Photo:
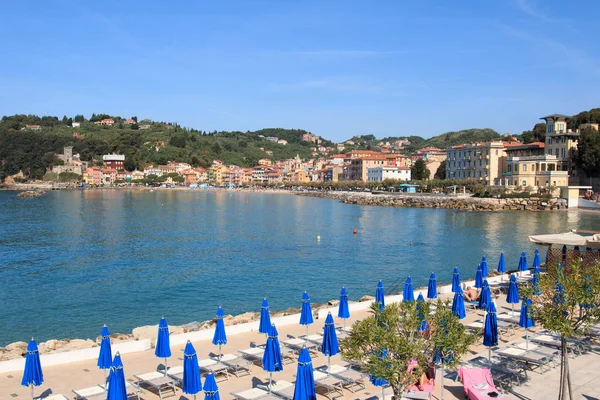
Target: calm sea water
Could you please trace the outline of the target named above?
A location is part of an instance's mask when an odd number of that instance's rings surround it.
[[[356,300],[365,294],[373,294],[378,279],[388,284],[400,277],[411,276],[416,286],[426,285],[429,272],[436,271],[439,281],[450,281],[453,266],[459,266],[463,278],[474,276],[479,259],[485,254],[491,267],[496,268],[500,251],[505,253],[507,266],[516,268],[520,252],[525,251],[532,257],[534,247],[526,241],[529,234],[567,231],[572,228],[588,229],[600,227],[600,214],[579,212],[531,213],[518,212],[476,213],[429,209],[393,208],[347,205],[331,200],[282,194],[256,193],[169,191],[105,191],[52,192],[35,199],[18,199],[15,192],[0,192],[0,294],[1,314],[0,345],[33,337],[39,339],[96,337],[105,322],[113,332],[129,332],[137,326],[157,323],[163,314],[172,325],[211,318],[220,304],[229,315],[259,310],[262,297],[268,297],[273,311],[299,306],[302,293],[307,289],[314,304],[337,298],[342,284],[348,288],[350,299]]]

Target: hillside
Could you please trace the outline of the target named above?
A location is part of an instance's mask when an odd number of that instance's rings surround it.
[[[61,120],[56,117],[43,117],[20,115],[2,117],[0,125],[0,179],[22,171],[30,177],[41,178],[47,169],[61,162],[54,157],[54,153],[62,153],[63,146],[73,146],[73,152],[80,154],[82,161],[100,164],[101,156],[108,153],[126,154],[126,170],[142,169],[149,164],[159,165],[172,161],[187,162],[194,166],[209,167],[214,159],[245,167],[256,165],[259,159],[268,158],[273,160],[294,158],[298,153],[303,158],[311,158],[311,143],[299,141],[306,131],[297,129],[266,129],[254,132],[208,132],[184,128],[176,124],[144,120],[129,124],[125,118],[111,117],[115,122],[114,126],[99,126],[93,123],[109,116],[100,114],[86,120],[81,115],[72,119],[65,117]],[[287,140],[286,145],[267,140],[269,136]],[[81,123],[78,127],[68,126],[74,123]],[[38,127],[28,129],[26,125]],[[266,153],[272,150],[272,156]]]

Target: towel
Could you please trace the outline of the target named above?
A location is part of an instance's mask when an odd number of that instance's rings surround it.
[[[489,388],[488,384],[484,382],[471,386],[475,389],[480,390],[485,390]]]

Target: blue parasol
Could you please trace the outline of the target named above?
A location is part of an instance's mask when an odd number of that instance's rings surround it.
[[[540,272],[539,267],[535,267],[532,276],[532,278],[533,296],[537,296],[541,295],[541,291],[539,287]]]
[[[505,254],[501,253],[497,270],[498,273],[504,274],[506,271],[504,255]]]
[[[309,297],[307,292],[305,291],[301,299],[302,303],[300,319],[300,325],[306,325],[306,336],[305,340],[307,340],[308,334],[308,326],[313,323],[313,318],[311,306]]]
[[[452,291],[453,293],[457,293],[458,290],[461,289],[460,277],[458,269],[458,267],[455,267],[453,272],[452,283]]]
[[[339,350],[339,346],[336,333],[334,320],[332,315],[328,312],[324,325],[323,340],[321,348],[321,352],[328,357],[328,372],[329,374],[330,360],[331,356],[338,354]]]
[[[482,289],[480,294],[478,307],[482,310],[486,310],[488,305],[491,303],[491,292],[487,279],[485,279],[482,285]]]
[[[206,374],[203,390],[205,394],[204,400],[220,400],[219,392],[218,391],[218,387],[213,373]]]
[[[127,400],[127,395],[125,378],[123,366],[119,352],[117,352],[115,356],[112,364],[110,370],[107,386],[107,400]]]
[[[479,264],[476,271],[474,287],[478,289],[480,289],[482,288],[483,278],[483,274],[481,264]]]
[[[382,387],[382,399],[385,399],[384,390],[384,386],[386,386],[390,383],[382,377],[376,377],[372,375],[370,375],[370,380],[373,385]],[[380,354],[376,356],[380,359],[383,359],[387,357],[387,349],[382,349]]]
[[[511,310],[513,316],[514,314],[514,304],[516,304],[520,302],[518,289],[516,277],[514,274],[511,274],[509,284],[506,301],[507,301],[507,303],[511,304]]]
[[[406,280],[405,283],[403,294],[403,301],[406,302],[412,302],[416,299],[414,299],[414,294],[412,284],[412,280],[409,275]]]
[[[342,287],[341,291],[340,292],[340,301],[338,311],[338,318],[342,318],[344,321],[344,329],[346,325],[346,318],[347,320],[350,316],[349,308],[348,303],[348,295],[347,291],[345,287]]]
[[[380,280],[377,285],[376,290],[375,300],[378,304],[379,302],[379,307],[380,311],[384,309],[385,305],[384,287],[382,281]]]
[[[428,285],[427,299],[436,299],[437,297],[437,289],[436,276],[434,272],[432,272],[429,278]]]
[[[166,377],[167,371],[167,358],[171,357],[170,343],[169,330],[167,322],[164,316],[160,320],[158,327],[158,332],[157,339],[155,347],[155,356],[159,358],[165,358],[164,373]]]
[[[460,319],[462,319],[466,317],[466,312],[462,288],[461,289],[459,285],[457,293],[455,293],[452,305],[452,313],[458,317]]]
[[[488,358],[491,363],[491,347],[498,345],[498,328],[497,324],[496,307],[492,301],[488,306],[485,320],[483,336],[483,345],[488,347]]]
[[[526,253],[524,252],[522,252],[520,258],[517,270],[520,272],[529,270],[528,269],[528,266],[526,258]]]
[[[296,379],[293,400],[316,400],[316,396],[312,362],[308,349],[303,347],[299,355]]]
[[[531,309],[532,305],[532,301],[526,297],[525,297],[522,302],[520,317],[519,324],[520,327],[525,328],[526,332],[526,350],[528,350],[528,328],[535,326],[534,322],[531,316],[532,314]]]
[[[424,299],[421,293],[420,293],[417,299],[416,308],[417,306],[417,314],[420,320],[420,324],[418,328],[419,331],[422,332],[427,331],[429,328],[425,315],[424,315],[421,310],[421,305],[424,303]]]
[[[104,384],[106,384],[106,380],[107,378],[106,374],[106,370],[110,369],[112,362],[112,355],[111,344],[110,333],[106,325],[104,325],[101,331],[101,341],[99,355],[97,363],[97,366],[104,371]]]
[[[212,343],[219,346],[219,361],[222,355],[221,349],[222,345],[227,344],[227,339],[225,329],[224,320],[223,322],[224,313],[220,305],[215,315],[216,319],[215,331],[213,338]]]
[[[193,394],[195,399],[197,393],[202,390],[200,372],[197,355],[195,349],[190,341],[188,339],[184,350],[183,373],[182,383],[181,387],[184,394]]]
[[[485,255],[483,255],[480,264],[482,271],[483,278],[488,276],[488,263],[487,263]]]
[[[28,344],[26,354],[24,371],[21,384],[23,386],[30,386],[31,390],[32,400],[34,397],[34,386],[39,386],[44,382],[38,347],[33,337]]]
[[[540,264],[540,254],[538,249],[536,249],[534,255],[533,265],[532,265],[534,269],[537,267],[539,268]]]
[[[272,325],[268,334],[267,340],[263,357],[262,361],[263,369],[270,373],[269,385],[269,392],[270,394],[272,379],[272,373],[284,370],[283,369],[283,365],[280,345],[278,339],[278,333],[275,325]]]
[[[268,300],[264,297],[261,307],[259,327],[259,332],[264,334],[267,335],[271,327],[270,315],[269,310],[269,305]]]

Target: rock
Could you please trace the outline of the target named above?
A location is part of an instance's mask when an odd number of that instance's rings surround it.
[[[200,329],[202,325],[200,322],[195,321],[187,324],[182,325],[181,327],[184,331],[185,332],[189,332],[196,331],[200,330]]]
[[[331,300],[326,303],[330,306],[335,306],[339,305],[340,301],[338,300]]]
[[[5,347],[5,351],[6,350],[10,352],[19,352],[23,354],[25,354],[27,347],[28,343],[20,341],[19,342],[15,342],[10,344]]]
[[[247,312],[233,317],[229,316],[227,316],[224,320],[226,326],[230,325],[234,325],[251,322],[259,317],[259,314],[255,312]]]
[[[56,350],[58,340],[49,340],[42,344],[44,344],[47,350],[52,351],[52,350]]]
[[[83,349],[98,347],[98,344],[93,341],[90,339],[85,340],[79,339],[74,339],[65,344],[62,348],[61,348],[57,350],[63,351],[67,351]]]
[[[154,346],[156,339],[158,329],[158,325],[151,325],[147,326],[143,326],[132,329],[132,334],[135,340],[151,339],[151,346]]]
[[[359,300],[359,302],[374,301],[375,299],[375,297],[374,296],[366,295],[364,296],[362,296]]]

